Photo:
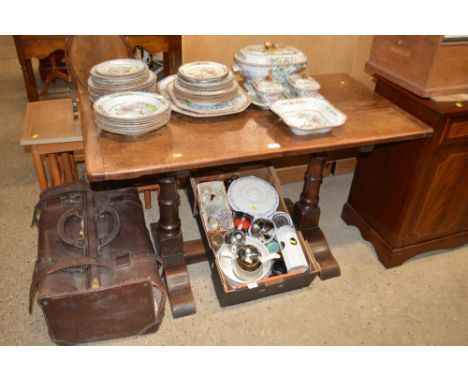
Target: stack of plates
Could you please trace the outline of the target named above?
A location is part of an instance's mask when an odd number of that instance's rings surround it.
[[[240,88],[231,71],[224,65],[215,62],[201,61],[186,64],[180,67],[177,75],[168,77],[159,82],[158,87],[159,91],[171,101],[173,110],[183,114],[198,117],[206,117],[226,115],[240,112],[246,109],[250,104],[250,99],[244,90]]]
[[[101,129],[112,133],[126,135],[139,135],[153,131],[165,125],[169,120],[171,116],[171,110],[168,101],[163,97],[159,95],[145,92],[124,92],[108,95],[100,98],[94,103],[95,119],[96,125]]]
[[[95,102],[99,98],[106,95],[119,92],[134,91],[155,92],[156,88],[156,76],[150,71],[145,63],[139,60],[133,59],[117,59],[103,62],[93,67],[90,72],[90,76],[88,79],[88,89],[91,102]]]

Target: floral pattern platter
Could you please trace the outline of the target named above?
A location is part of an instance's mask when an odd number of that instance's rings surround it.
[[[293,99],[281,100],[277,101],[271,106],[271,110],[280,117],[283,121],[295,134],[300,135],[318,134],[328,132],[334,128],[343,125],[347,119],[346,115],[341,112],[332,105],[326,100],[313,97],[302,97]]]
[[[172,90],[173,88],[173,84],[177,77],[177,75],[171,75],[158,82],[157,86],[160,93],[169,100],[172,110],[181,114],[198,118],[213,117],[235,114],[243,111],[250,105],[251,101],[250,97],[239,87],[239,92],[237,97],[232,101],[220,104],[208,106],[195,105],[187,100],[181,100],[175,97]]]

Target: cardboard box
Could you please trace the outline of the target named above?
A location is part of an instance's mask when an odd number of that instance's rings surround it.
[[[204,173],[200,173],[195,177],[190,178],[190,187],[188,187],[188,196],[201,233],[202,239],[207,250],[208,258],[212,274],[212,278],[218,299],[221,306],[228,306],[296,289],[310,285],[313,280],[319,272],[319,267],[314,258],[309,247],[305,242],[300,232],[297,232],[300,243],[309,263],[309,269],[301,273],[289,273],[284,275],[274,276],[260,280],[255,283],[246,284],[237,288],[232,288],[227,282],[215,256],[215,252],[210,246],[210,241],[202,220],[198,212],[197,191],[197,184],[204,180],[224,180],[234,175],[239,177],[246,176],[256,176],[265,180],[272,184],[279,196],[279,204],[278,211],[288,212],[285,204],[280,182],[273,167],[259,167],[257,168],[248,168],[230,172]]]

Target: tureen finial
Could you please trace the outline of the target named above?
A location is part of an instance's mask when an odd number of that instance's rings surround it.
[[[264,42],[264,47],[265,45],[266,50],[272,50],[276,48],[276,44],[272,42]]]

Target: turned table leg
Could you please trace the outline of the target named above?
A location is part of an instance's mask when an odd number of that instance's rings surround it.
[[[310,156],[308,167],[305,176],[304,186],[299,200],[293,206],[290,201],[287,203],[296,226],[301,232],[308,243],[316,260],[320,266],[320,278],[325,279],[340,276],[340,267],[331,252],[325,237],[318,225],[320,216],[319,199],[320,186],[323,179],[323,170],[326,160],[326,153],[315,153]]]
[[[178,209],[180,200],[177,190],[176,180],[176,176],[168,176],[159,180],[160,190],[158,200],[160,212],[160,219],[158,223],[151,224],[151,230],[157,251],[163,257],[164,274],[173,317],[176,318],[196,313],[196,308],[184,256],[184,246]]]

